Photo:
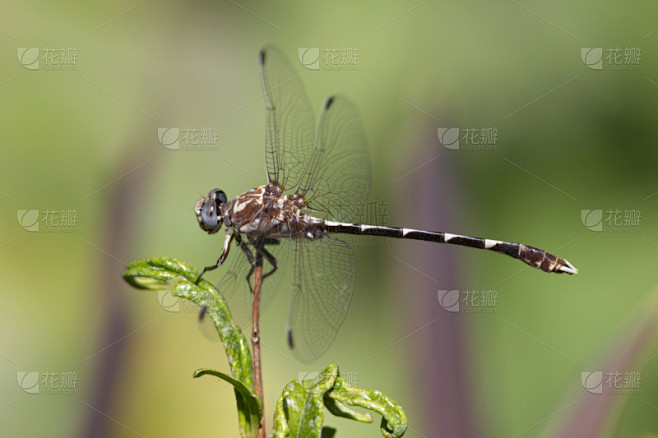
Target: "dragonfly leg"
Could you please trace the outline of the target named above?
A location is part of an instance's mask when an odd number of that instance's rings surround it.
[[[213,270],[219,267],[225,260],[228,255],[230,248],[230,244],[233,237],[232,233],[227,232],[222,252],[215,265],[208,266],[204,267],[203,271],[198,277],[195,283],[199,284],[198,283],[204,274],[209,271]]]
[[[265,245],[278,245],[280,242],[276,239],[269,239],[261,237],[256,239],[249,238],[250,243],[254,246],[256,253],[259,257],[265,257],[272,266],[271,270],[262,276],[263,280],[274,273],[278,268],[278,264],[274,256],[265,249]],[[255,270],[256,262],[246,244],[245,243],[243,250],[248,251],[248,258],[252,267],[246,277],[250,290],[253,294],[253,288],[251,283],[251,279]]]
[[[278,267],[278,263],[274,256],[265,248],[264,244],[259,250],[259,251],[268,261],[272,266],[272,268],[270,271],[263,275],[263,279],[264,279],[273,274],[277,271]],[[276,241],[277,245],[280,242]]]
[[[253,267],[256,263],[252,253],[245,242],[241,240],[235,239],[239,241],[239,246],[242,250],[246,256],[252,266]]]
[[[281,243],[278,239],[266,238],[262,237],[255,240],[250,240],[250,241],[257,251],[259,255],[265,257],[272,266],[272,268],[270,271],[263,275],[263,279],[264,279],[273,274],[278,268],[278,263],[276,259],[265,247],[267,245],[277,245]]]
[[[240,248],[242,249],[249,262],[251,266],[250,270],[246,276],[246,280],[249,286],[250,292],[254,293],[253,292],[253,288],[251,284],[251,278],[255,270],[256,265],[256,261],[251,251],[248,246],[244,241],[240,240],[239,243]]]

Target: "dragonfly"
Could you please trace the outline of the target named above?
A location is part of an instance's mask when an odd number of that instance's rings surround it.
[[[199,277],[225,263],[234,242],[245,256],[234,257],[218,285],[219,291],[249,300],[250,283],[258,256],[272,266],[263,278],[273,274],[291,261],[287,324],[287,341],[295,356],[303,362],[311,362],[328,349],[347,315],[355,287],[357,268],[356,258],[351,246],[340,238],[341,234],[390,237],[451,244],[493,251],[512,257],[547,273],[577,274],[577,269],[566,260],[534,247],[510,242],[435,231],[353,223],[367,200],[370,188],[370,164],[364,127],[356,107],[343,96],[329,97],[322,106],[316,130],[313,110],[299,77],[285,55],[275,47],[267,46],[259,52],[259,65],[266,110],[265,157],[267,184],[250,190],[229,201],[225,193],[216,187],[195,204],[195,212],[200,228],[210,234],[218,233],[224,225],[225,233],[222,251],[216,263],[205,268]]]

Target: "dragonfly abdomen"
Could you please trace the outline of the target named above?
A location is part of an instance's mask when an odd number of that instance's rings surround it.
[[[522,261],[534,268],[547,272],[574,274],[578,271],[566,260],[555,256],[543,250],[522,244],[442,232],[419,230],[409,228],[376,226],[357,224],[351,224],[329,221],[324,221],[324,231],[331,233],[339,233],[397,238],[402,238],[452,244],[469,247],[494,251]]]

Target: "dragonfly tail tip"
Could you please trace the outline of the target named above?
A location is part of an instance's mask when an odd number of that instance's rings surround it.
[[[578,273],[578,269],[574,267],[571,263],[564,259],[562,259],[562,262],[560,268],[559,266],[559,271],[562,272],[572,275],[572,274],[576,274]]]

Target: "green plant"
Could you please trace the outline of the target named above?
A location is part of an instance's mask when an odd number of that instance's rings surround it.
[[[169,288],[174,296],[189,300],[203,308],[211,319],[224,346],[231,371],[231,376],[212,369],[198,369],[193,373],[195,378],[210,374],[232,384],[235,393],[241,437],[265,437],[263,415],[262,384],[260,380],[260,361],[258,331],[258,309],[263,266],[258,263],[254,275],[254,309],[253,356],[242,330],[234,323],[229,309],[224,298],[214,286],[205,280],[194,283],[199,274],[190,266],[172,258],[159,257],[129,264],[124,273],[124,279],[136,288],[154,290]],[[380,430],[384,437],[401,437],[407,429],[406,415],[399,405],[379,391],[362,389],[348,385],[341,377],[337,365],[332,364],[327,367],[313,380],[292,381],[284,389],[276,404],[272,436],[277,438],[290,437],[325,437],[335,435],[335,430],[323,426],[325,406],[333,415],[368,423],[374,421],[370,415],[354,411],[351,407],[365,408],[382,415]]]

